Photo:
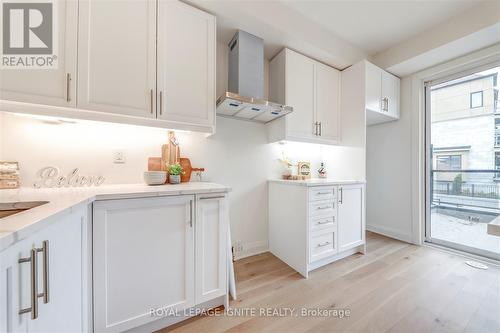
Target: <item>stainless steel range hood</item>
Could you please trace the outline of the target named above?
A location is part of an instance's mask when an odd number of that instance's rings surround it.
[[[229,43],[228,74],[228,91],[217,100],[217,114],[221,116],[266,123],[292,112],[294,108],[276,103],[270,102],[263,99],[264,83],[264,53],[263,40],[260,38],[243,31],[238,31]]]

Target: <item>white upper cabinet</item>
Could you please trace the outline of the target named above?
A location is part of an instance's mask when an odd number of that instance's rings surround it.
[[[285,76],[284,80],[285,96],[285,101],[281,104],[291,105],[294,110],[292,114],[286,116],[286,127],[287,135],[299,138],[308,138],[312,139],[315,135],[314,130],[314,105],[315,101],[314,80],[314,62],[310,59],[297,53],[287,50],[285,57]],[[283,78],[275,78],[279,80]],[[271,96],[272,101],[274,96]]]
[[[365,99],[367,115],[367,125],[374,125],[380,123],[391,121],[399,119],[400,97],[400,79],[397,77],[366,61],[363,62],[365,69]]]
[[[158,76],[158,118],[169,121],[206,126],[214,126],[215,118],[215,79],[216,23],[214,16],[178,1],[158,1]]]
[[[0,107],[3,111],[24,112],[62,117],[118,122],[208,133],[213,133],[215,129],[216,96],[215,87],[216,41],[216,20],[214,16],[176,0],[134,0],[104,1],[100,0],[54,1],[56,20],[58,69],[28,70],[11,69],[0,71]],[[22,104],[12,102],[32,103]]]
[[[284,49],[270,62],[270,101],[293,106],[292,113],[269,124],[269,142],[284,140],[299,141],[330,144],[337,144],[340,140],[340,71],[288,49]]]
[[[78,2],[69,0],[65,1],[52,1],[53,7],[54,22],[57,22],[54,36],[57,40],[53,42],[54,53],[57,57],[57,68],[51,69],[4,69],[0,70],[0,100],[30,103],[45,105],[62,106],[75,107],[76,101],[77,44],[78,14]]]
[[[322,139],[334,142],[340,141],[340,106],[339,102],[340,90],[340,72],[333,68],[317,62],[315,65],[315,98],[316,102],[315,106],[316,114],[315,118],[318,123],[319,131],[318,135]]]
[[[381,89],[382,93],[382,100],[385,105],[383,104],[385,108],[384,111],[394,118],[399,119],[400,111],[400,79],[397,77],[387,72],[383,71],[382,74],[382,85]]]
[[[85,0],[80,2],[79,18],[80,24],[79,32],[78,87],[78,108],[139,117],[156,118],[154,100],[156,81],[156,49],[155,42],[156,20],[156,2],[152,0],[133,1],[135,0],[113,1]]]

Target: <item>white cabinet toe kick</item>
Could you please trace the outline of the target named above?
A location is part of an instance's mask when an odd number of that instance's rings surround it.
[[[272,253],[307,278],[310,271],[358,252],[365,253],[365,200],[364,183],[316,185],[311,184],[302,186],[284,182],[269,182],[269,246]]]

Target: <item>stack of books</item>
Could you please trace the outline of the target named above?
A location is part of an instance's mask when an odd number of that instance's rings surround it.
[[[0,189],[11,189],[20,187],[19,170],[19,166],[18,162],[12,162],[0,161]]]

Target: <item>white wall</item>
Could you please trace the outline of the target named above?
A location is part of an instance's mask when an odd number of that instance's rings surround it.
[[[233,241],[241,240],[245,250],[244,255],[267,249],[267,179],[281,176],[282,167],[278,160],[283,150],[294,161],[311,161],[316,170],[323,159],[326,163],[330,176],[344,179],[365,178],[353,173],[352,163],[364,165],[364,160],[360,161],[356,150],[351,148],[324,146],[310,144],[290,143],[284,145],[267,143],[266,125],[217,117],[217,133],[208,139],[203,134],[183,132],[178,133],[182,156],[190,158],[193,166],[207,168],[203,180],[217,182],[231,186],[233,190],[230,195],[231,224]],[[107,183],[142,183],[142,173],[147,167],[147,157],[160,156],[160,147],[166,141],[167,131],[162,129],[88,121],[79,121],[75,123],[51,124],[30,116],[3,113],[3,120],[0,124],[0,151],[4,151],[2,158],[20,162],[22,186],[31,186],[34,181],[37,170],[45,166],[55,166],[66,172],[78,167],[83,175],[104,175]],[[126,155],[126,164],[112,164],[112,152],[117,149],[123,150]]]
[[[411,81],[408,77],[401,80],[401,100],[400,119],[396,121],[367,127],[367,208],[367,229],[406,241],[411,241],[412,229],[411,222],[412,218],[411,213],[411,109],[410,101],[411,91]]]

